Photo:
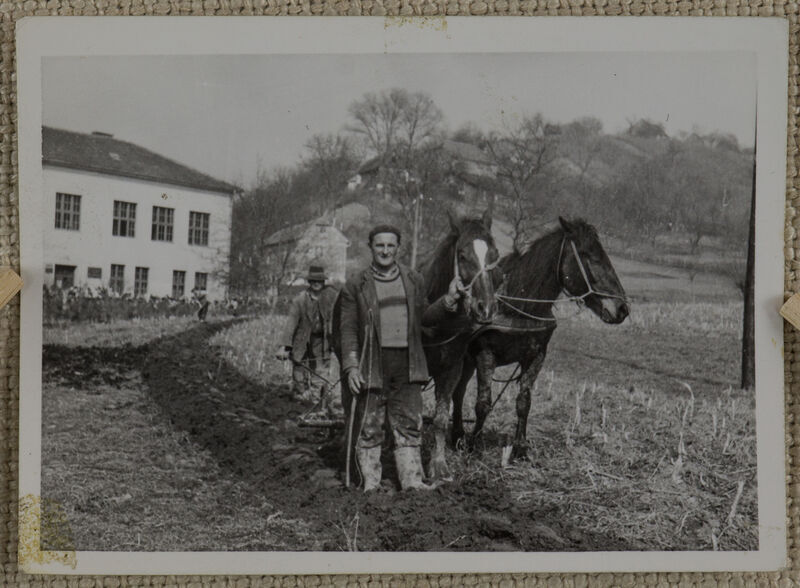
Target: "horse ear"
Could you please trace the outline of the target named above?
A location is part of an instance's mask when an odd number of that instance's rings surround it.
[[[451,229],[454,232],[458,232],[459,225],[459,221],[457,216],[451,208],[447,208],[446,212]]]
[[[558,218],[561,225],[564,231],[568,234],[572,232],[572,226],[567,220],[560,216]]]
[[[483,214],[481,218],[482,223],[486,231],[491,231],[492,223],[492,213],[491,209],[487,209]]]

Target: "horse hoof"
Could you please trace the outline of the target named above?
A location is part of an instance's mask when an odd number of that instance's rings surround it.
[[[528,461],[528,450],[527,446],[520,446],[514,445],[512,450],[511,457],[511,461]]]
[[[470,453],[482,451],[484,447],[483,438],[481,435],[471,435],[467,441],[467,449]]]
[[[459,430],[456,428],[452,428],[450,432],[450,443],[453,448],[458,448],[459,445],[463,446],[465,435],[464,429]]]

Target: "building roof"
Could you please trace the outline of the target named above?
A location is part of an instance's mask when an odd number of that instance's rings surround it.
[[[474,144],[460,141],[445,139],[436,146],[442,149],[445,153],[454,158],[467,162],[472,162],[489,166],[493,163],[490,157],[482,150]],[[392,163],[391,158],[384,155],[377,155],[363,162],[357,170],[357,173],[363,176],[375,173],[383,166],[391,167]]]
[[[442,147],[445,152],[460,159],[481,164],[490,165],[493,163],[490,157],[482,150],[474,144],[460,141],[448,140],[443,140]]]
[[[203,190],[231,194],[240,191],[236,186],[226,183],[141,147],[115,138],[111,134],[97,132],[88,134],[48,127],[42,127],[42,163],[48,165],[157,182]]]
[[[384,164],[384,157],[379,155],[369,159],[361,164],[357,170],[356,174],[365,175],[371,174],[377,172],[380,167]]]

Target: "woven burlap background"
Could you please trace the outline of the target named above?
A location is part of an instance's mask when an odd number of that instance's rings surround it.
[[[11,266],[19,271],[17,176],[17,115],[14,30],[17,19],[34,15],[326,15],[503,15],[541,18],[555,15],[658,16],[733,16],[744,17],[777,16],[790,20],[787,157],[788,161],[785,229],[785,296],[800,290],[800,250],[795,247],[800,218],[797,211],[800,182],[798,175],[798,97],[800,32],[798,3],[775,0],[691,0],[673,1],[605,0],[365,0],[340,1],[260,0],[30,0],[19,2],[0,1],[0,223],[0,266]],[[0,504],[0,556],[2,584],[58,588],[104,586],[248,586],[393,585],[449,586],[474,585],[577,587],[589,585],[610,586],[661,586],[677,584],[707,586],[800,586],[800,512],[797,505],[800,489],[795,477],[800,467],[798,444],[800,437],[800,403],[793,398],[800,390],[800,337],[788,324],[785,329],[786,425],[787,494],[789,569],[778,573],[716,573],[604,574],[340,576],[232,576],[228,577],[194,576],[182,577],[168,576],[107,577],[89,576],[30,576],[17,570],[17,505],[20,309],[18,296],[0,312]]]

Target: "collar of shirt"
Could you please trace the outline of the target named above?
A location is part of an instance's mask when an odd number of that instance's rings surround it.
[[[381,280],[391,280],[399,275],[399,266],[395,263],[389,268],[385,269],[377,267],[375,264],[371,264],[371,270],[374,277]]]

